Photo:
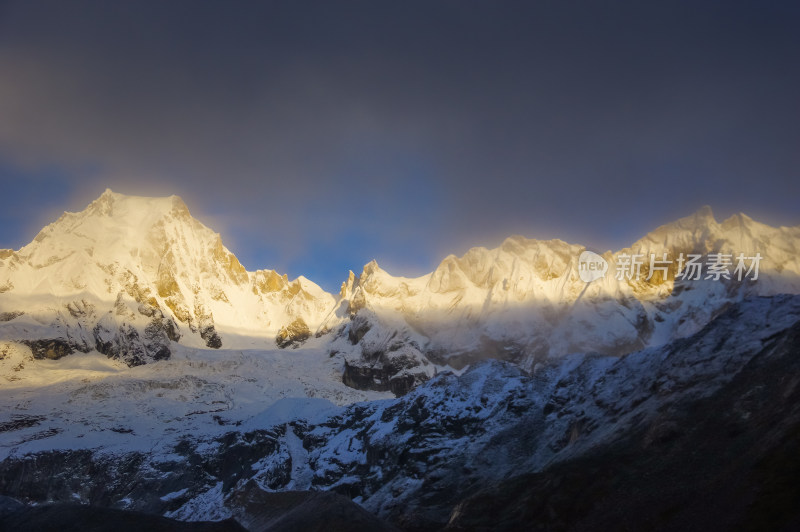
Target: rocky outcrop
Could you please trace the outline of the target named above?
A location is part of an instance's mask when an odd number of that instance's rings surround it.
[[[276,338],[276,343],[279,348],[293,347],[297,347],[311,337],[311,332],[305,321],[301,318],[298,318],[290,324],[281,328]]]
[[[31,349],[33,358],[57,360],[76,352],[88,352],[95,350],[111,358],[120,360],[131,366],[169,358],[171,354],[171,343],[180,340],[180,333],[173,319],[164,315],[160,308],[139,302],[138,307],[131,304],[120,294],[114,305],[114,310],[98,315],[97,306],[83,299],[70,301],[63,306],[63,310],[56,313],[38,313],[25,320],[28,316],[22,312],[9,313],[9,319],[3,322],[7,328],[1,332],[6,339],[26,345]]]
[[[194,313],[197,324],[197,329],[201,337],[205,342],[206,346],[213,349],[219,349],[222,345],[222,341],[215,328],[213,314],[202,301],[200,295],[196,293],[195,298],[195,309]]]
[[[39,340],[25,340],[21,342],[29,347],[35,359],[42,359],[57,360],[75,352],[76,348],[73,344],[68,341],[60,339],[43,339]]]
[[[427,372],[423,371],[416,372],[413,370],[421,365],[415,353],[408,355],[396,352],[388,354],[382,354],[373,361],[362,360],[344,361],[343,381],[346,385],[359,390],[392,391],[397,397],[404,395],[420,384],[428,380],[429,376]]]
[[[0,312],[0,322],[7,322],[12,320],[24,314],[24,311],[11,311],[9,312]]]
[[[129,366],[136,366],[152,361],[168,359],[171,354],[167,343],[163,341],[167,335],[161,335],[157,329],[150,329],[143,339],[135,327],[125,323],[114,329],[107,328],[103,323],[98,323],[93,330],[96,342],[96,350],[110,358],[121,360]]]
[[[346,356],[344,361],[343,382],[350,387],[363,390],[390,391],[397,396],[403,395],[435,374],[435,370],[420,350],[418,344],[401,330],[392,330],[381,323],[377,317],[365,310],[353,317],[341,334],[346,337],[351,344],[358,347],[354,355]]]

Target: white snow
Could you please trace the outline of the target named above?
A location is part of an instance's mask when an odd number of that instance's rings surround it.
[[[10,421],[15,416],[39,416],[44,419],[37,425],[0,434],[0,458],[51,449],[70,449],[138,450],[167,453],[182,436],[203,437],[241,429],[267,428],[297,419],[321,419],[336,412],[339,405],[390,397],[389,393],[359,391],[346,386],[341,382],[342,357],[330,357],[321,348],[312,346],[289,350],[214,350],[190,348],[174,345],[175,353],[172,359],[132,368],[110,361],[98,353],[76,354],[55,361],[26,359],[24,370],[9,372],[16,380],[5,378],[0,387],[0,423]],[[28,348],[11,343],[22,353]]]
[[[205,492],[187,502],[177,510],[165,514],[166,517],[184,521],[220,521],[228,518],[232,516],[231,511],[224,505],[223,482],[219,482]]]
[[[169,493],[161,497],[160,496],[160,500],[165,501],[165,502],[177,499],[183,496],[188,490],[188,487],[183,489]]]

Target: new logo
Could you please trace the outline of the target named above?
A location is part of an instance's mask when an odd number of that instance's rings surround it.
[[[596,253],[586,250],[581,253],[578,262],[578,270],[581,280],[587,283],[604,277],[609,268],[607,261],[603,257]]]

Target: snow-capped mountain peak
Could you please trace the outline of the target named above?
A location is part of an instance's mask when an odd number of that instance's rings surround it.
[[[153,349],[163,353],[170,341],[181,338],[180,342],[211,347],[245,345],[272,345],[279,330],[299,319],[314,329],[333,305],[333,297],[303,276],[293,281],[274,272],[249,272],[223,244],[220,235],[195,219],[179,196],[152,198],[123,195],[107,190],[80,213],[66,213],[42,230],[31,243],[0,260],[0,285],[5,286],[0,302],[0,311],[21,314],[2,324],[5,337],[23,340],[57,340],[65,350],[113,350],[111,346],[126,342],[141,345],[129,362],[146,362]],[[87,316],[74,317],[66,310],[72,302],[86,302]],[[156,348],[142,340],[149,325]],[[172,332],[166,335],[158,334],[153,328]]]

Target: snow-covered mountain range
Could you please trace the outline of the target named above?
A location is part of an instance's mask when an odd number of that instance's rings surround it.
[[[622,453],[634,479],[657,457],[664,472],[680,471],[686,449],[705,449],[709,457],[728,456],[728,444],[710,445],[722,430],[736,444],[738,475],[747,477],[753,492],[768,488],[776,472],[764,480],[756,474],[800,434],[797,340],[800,328],[800,266],[800,226],[772,228],[740,214],[718,223],[708,208],[652,231],[628,248],[593,256],[607,264],[606,275],[587,284],[580,276],[585,246],[511,236],[496,249],[474,248],[461,257],[447,256],[433,273],[417,278],[394,277],[372,262],[346,280],[335,296],[303,277],[293,280],[272,270],[246,271],[213,231],[194,219],[181,199],[131,197],[107,191],[80,213],[66,213],[20,250],[0,250],[0,493],[28,502],[67,501],[146,512],[189,521],[233,518],[251,530],[267,530],[289,514],[264,514],[265,500],[308,515],[320,501],[297,492],[338,491],[374,515],[347,508],[346,515],[383,519],[408,530],[521,528],[535,501],[548,500],[542,513],[556,528],[589,510],[563,502],[586,498],[557,480],[589,463]],[[592,519],[643,516],[629,528],[651,527],[647,507],[660,504],[676,530],[686,530],[679,493],[664,497],[675,479],[634,489],[658,495],[634,508],[627,492],[592,505]],[[625,478],[594,476],[604,494],[625,485]],[[757,270],[735,274],[738,255],[760,258]],[[722,256],[729,257],[728,278],[709,275]],[[707,268],[696,280],[682,260],[691,257]],[[749,508],[752,501],[735,494],[719,501]],[[719,478],[712,458],[692,466]],[[643,257],[638,279],[628,267],[632,257]],[[499,507],[506,522],[483,522]]]
[[[37,358],[59,358],[76,351],[97,351],[133,366],[170,357],[176,343],[192,347],[261,348],[296,346],[315,334],[328,338],[329,350],[344,361],[344,382],[352,387],[403,394],[445,367],[459,368],[483,358],[509,360],[529,371],[547,359],[579,351],[619,355],[695,333],[730,303],[750,296],[800,292],[800,226],[772,228],[740,214],[718,223],[708,208],[656,229],[626,249],[601,255],[610,264],[607,276],[588,284],[580,279],[578,259],[586,247],[557,240],[542,241],[510,236],[496,249],[474,248],[461,257],[450,255],[430,274],[417,278],[394,277],[371,261],[358,276],[351,273],[336,297],[302,276],[292,281],[273,270],[247,271],[216,234],[193,217],[180,197],[152,198],[126,196],[107,190],[81,213],[66,213],[21,250],[0,250],[0,339],[26,343]],[[679,271],[678,257],[694,254],[706,259],[714,254],[760,256],[757,274],[743,279],[675,279]],[[644,256],[639,278],[615,274],[627,256]],[[650,255],[670,261],[665,274],[660,271],[648,278]]]
[[[752,296],[800,292],[800,227],[772,228],[739,214],[717,224],[707,206],[691,216],[657,228],[625,250],[601,255],[610,265],[605,277],[588,284],[580,279],[578,260],[585,247],[556,240],[542,241],[515,236],[507,239],[497,249],[473,248],[461,257],[447,256],[433,273],[414,279],[394,277],[370,262],[358,277],[351,276],[341,290],[338,316],[358,316],[348,326],[362,343],[362,359],[350,362],[349,373],[377,376],[376,367],[392,366],[393,346],[403,345],[421,360],[458,367],[486,358],[509,360],[528,370],[549,358],[576,352],[591,352],[620,355],[696,333],[730,303]],[[680,255],[697,254],[704,260],[715,254],[761,258],[758,278],[705,279],[675,279]],[[625,256],[644,256],[639,278],[615,275]],[[670,261],[666,278],[658,271],[647,281],[650,255]],[[403,374],[389,371],[391,380]]]

